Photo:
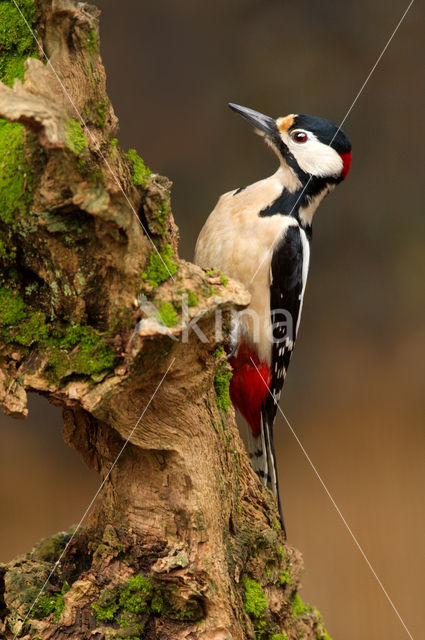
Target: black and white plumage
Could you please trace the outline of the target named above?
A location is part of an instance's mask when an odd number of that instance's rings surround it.
[[[280,166],[273,176],[223,195],[203,227],[196,245],[195,262],[205,268],[216,268],[243,283],[252,295],[248,309],[240,312],[233,328],[230,360],[233,370],[230,391],[232,401],[250,425],[249,450],[253,466],[263,483],[271,489],[279,502],[279,496],[273,442],[273,428],[277,407],[297,335],[310,260],[311,230],[313,216],[320,202],[348,173],[351,160],[351,145],[346,135],[333,123],[313,116],[292,114],[276,120],[250,109],[231,104],[231,108],[249,121],[272,148],[279,159]]]

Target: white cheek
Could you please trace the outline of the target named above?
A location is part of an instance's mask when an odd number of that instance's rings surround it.
[[[287,144],[291,152],[295,158],[300,168],[307,173],[320,177],[325,177],[332,176],[336,177],[340,175],[343,168],[343,162],[339,154],[330,146],[322,143],[315,138],[311,138],[305,143],[297,144],[288,137]]]

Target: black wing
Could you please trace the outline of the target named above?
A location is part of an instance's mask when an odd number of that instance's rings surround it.
[[[303,270],[303,247],[300,228],[295,226],[289,226],[283,239],[276,248],[272,256],[271,269],[270,309],[273,331],[272,360],[272,377],[270,389],[273,395],[269,393],[265,403],[261,409],[261,439],[264,444],[262,450],[267,472],[266,478],[260,478],[272,491],[276,497],[278,505],[283,533],[286,538],[285,528],[281,505],[275,459],[273,436],[273,426],[281,391],[294,346],[303,290],[302,274]]]
[[[300,312],[303,284],[302,277],[304,254],[300,228],[296,224],[288,227],[283,239],[274,250],[271,262],[270,308],[273,331],[272,360],[272,379],[270,389],[278,402],[295,342],[297,325]],[[273,424],[277,408],[274,398],[269,393],[264,409],[264,417],[269,425]]]

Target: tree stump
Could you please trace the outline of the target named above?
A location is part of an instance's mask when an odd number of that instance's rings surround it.
[[[104,68],[99,54],[98,9],[74,0],[19,0],[0,3],[0,329],[0,403],[4,412],[18,418],[27,416],[26,392],[35,390],[63,409],[63,438],[105,482],[81,527],[41,541],[28,553],[0,566],[0,632],[5,639],[132,639],[266,640],[329,639],[317,609],[304,605],[297,592],[302,570],[301,554],[283,542],[275,500],[256,478],[239,436],[228,394],[230,371],[223,349],[232,313],[250,303],[246,289],[216,272],[207,272],[178,258],[178,232],[170,210],[170,181],[150,172],[134,149],[124,153],[117,143],[117,119],[106,93]],[[31,27],[47,57],[43,56],[31,34]]]

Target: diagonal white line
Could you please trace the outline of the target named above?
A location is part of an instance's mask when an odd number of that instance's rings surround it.
[[[73,108],[82,126],[93,143],[96,150],[104,162],[131,209],[137,220],[166,269],[173,281],[173,276],[170,271],[152,240],[149,233],[140,220],[134,207],[108,161],[101,150],[95,138],[85,123],[72,98],[64,85],[23,13],[15,0],[12,1],[21,16],[47,63]],[[26,615],[21,626],[24,626],[33,609],[60,563],[66,552],[92,507],[132,436],[146,412],[173,364],[176,358],[173,358],[142,413],[135,424],[113,463],[87,508],[68,542],[53,567]],[[16,640],[18,634],[15,634],[13,640]]]
[[[386,51],[399,28],[404,20],[414,1],[415,0],[411,0],[391,35],[372,68],[354,99],[350,107],[346,113],[339,126],[337,133],[343,125],[348,116],[353,108],[379,63]]]
[[[29,30],[39,49],[53,73],[75,112],[81,124],[93,143],[96,150],[104,162],[106,166],[119,188],[136,218],[167,271],[174,282],[174,278],[158,250],[147,230],[139,218],[135,209],[119,180],[101,149],[95,138],[86,124],[82,116],[78,110],[72,98],[63,83],[44,50],[42,45],[38,39],[32,28],[15,0],[12,0],[15,6]]]
[[[30,614],[60,563],[67,550],[77,533],[100,493],[126,447],[133,434],[137,428],[168,373],[175,361],[174,357],[157,386],[144,409],[121,448],[116,458],[84,513],[72,535],[52,569],[31,606],[24,619],[22,625],[22,629],[30,615]],[[16,640],[19,631],[12,639]]]
[[[285,420],[297,442],[353,540],[408,635],[413,640],[412,636],[385,588],[376,573],[357,539],[348,524],[319,473],[285,415],[279,406],[267,383],[262,376],[255,363],[251,358],[252,363],[257,371]],[[103,154],[96,140],[85,123],[74,102],[66,89],[35,34],[15,0],[13,0],[14,4],[32,35],[36,43],[55,76],[63,91],[67,97],[80,121],[124,196],[138,221],[167,270],[174,281],[173,277],[146,229],[140,220],[132,204],[109,163]],[[47,585],[90,510],[130,439],[164,380],[175,360],[174,358],[154,392],[144,410],[133,428],[115,460],[85,512],[72,535],[54,566],[23,621],[23,626]],[[386,44],[347,111],[330,143],[332,143],[357,101],[415,0],[411,0]],[[310,177],[300,194],[289,215],[291,215],[310,182]],[[264,261],[265,257],[250,280],[250,284]],[[269,249],[273,250],[274,242]],[[16,640],[16,634],[12,640]]]
[[[325,483],[293,428],[277,402],[276,398],[251,356],[251,361],[273,400],[288,426],[291,432],[315,474],[330,500],[366,563],[372,573],[377,581],[380,587],[411,640],[414,640],[411,634],[397,609],[384,586],[367,557],[363,549],[351,529]]]
[[[389,46],[396,33],[404,20],[414,1],[415,0],[411,0],[388,40],[377,59],[371,70],[367,76],[351,104],[340,123],[336,131],[329,144],[331,145],[359,98],[379,63]],[[280,239],[280,237],[276,237],[251,278],[248,285],[252,283],[253,280],[264,263],[264,262],[273,250],[276,244]],[[297,205],[312,179],[312,174],[309,178],[292,208],[288,214],[284,214],[291,216]]]

